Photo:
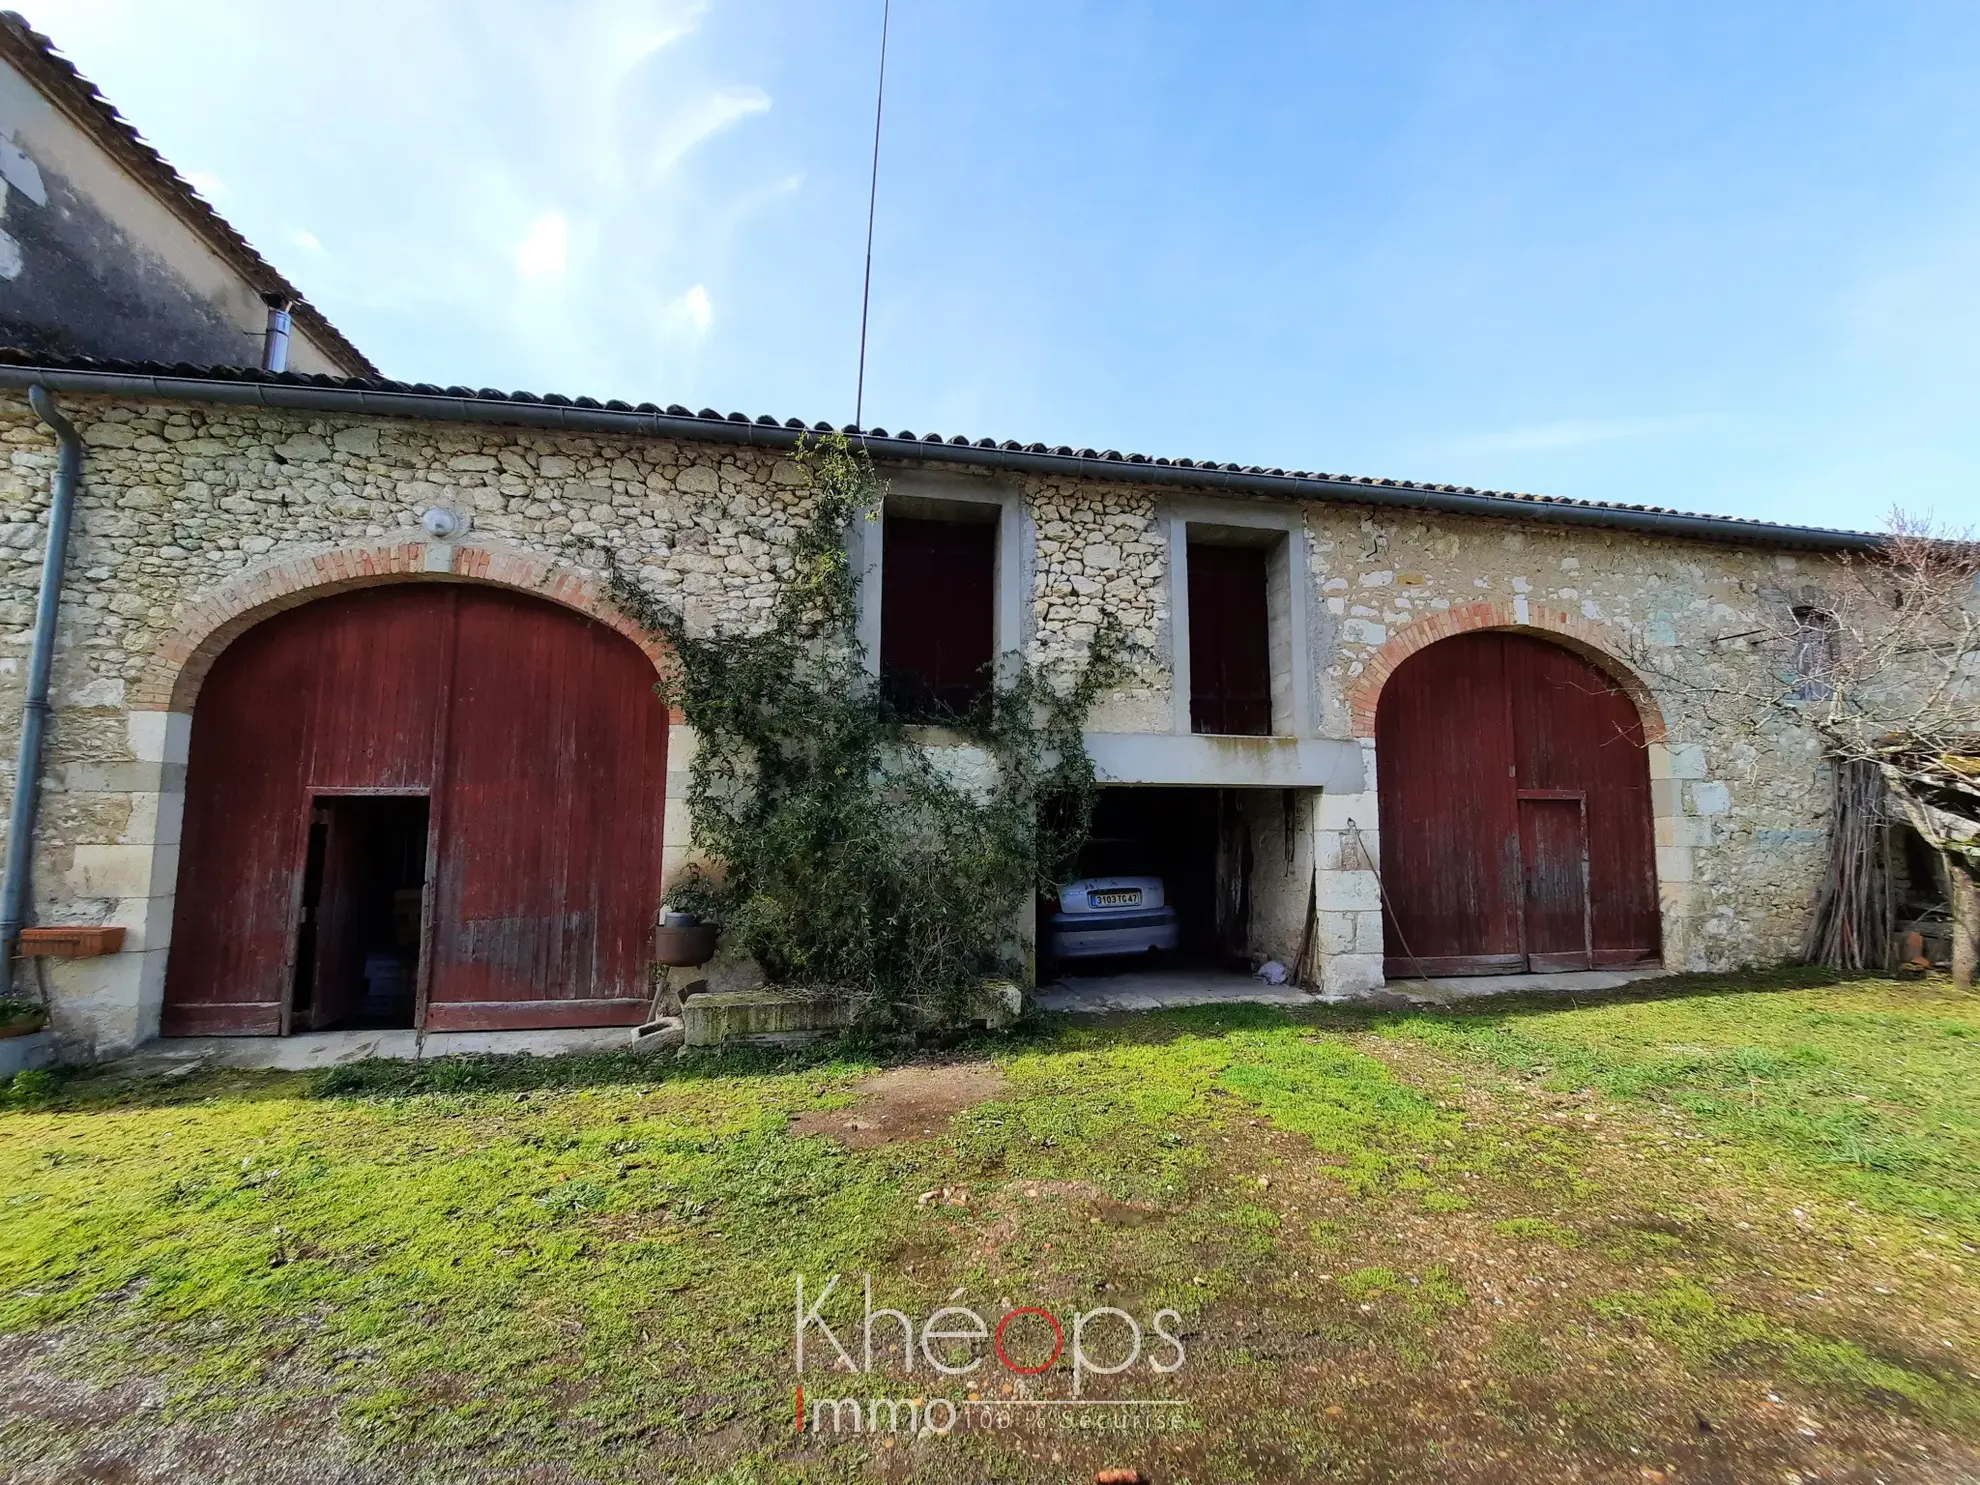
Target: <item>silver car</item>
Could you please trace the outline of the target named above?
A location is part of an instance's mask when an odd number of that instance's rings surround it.
[[[1058,910],[1050,914],[1048,942],[1050,955],[1061,960],[1174,952],[1180,944],[1180,924],[1176,909],[1166,904],[1162,879],[1148,876],[1121,876],[1081,879],[1060,889]]]

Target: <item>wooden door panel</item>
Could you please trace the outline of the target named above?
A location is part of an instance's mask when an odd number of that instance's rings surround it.
[[[1517,969],[1522,961],[1518,824],[1513,805],[1513,759],[1505,719],[1502,652],[1496,634],[1458,638],[1420,652],[1398,670],[1383,694],[1376,728],[1387,956],[1394,974],[1456,974]]]
[[[433,767],[438,699],[444,695],[450,589],[410,585],[333,596],[275,616],[237,638],[213,664],[194,710],[187,781],[187,803],[162,1028],[164,1035],[277,1033],[292,987],[311,798],[318,787],[424,787]]]
[[[1521,636],[1506,636],[1510,655],[1517,657],[1508,667],[1519,783],[1522,788],[1580,790],[1586,799],[1592,941],[1595,953],[1610,963],[1655,959],[1660,951],[1661,921],[1657,895],[1646,748],[1637,707],[1610,677],[1565,648]]]
[[[1525,940],[1530,970],[1589,969],[1587,859],[1582,800],[1557,798],[1521,798],[1518,803],[1524,888]]]
[[[442,840],[426,1023],[430,1030],[639,1023],[650,1001],[647,946],[659,896],[667,715],[646,657],[616,632],[562,611],[546,623],[529,601],[471,589],[461,601],[442,815]]]

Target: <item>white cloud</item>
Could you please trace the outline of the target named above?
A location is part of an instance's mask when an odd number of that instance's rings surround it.
[[[705,286],[697,283],[691,288],[671,307],[672,315],[691,327],[698,334],[705,333],[711,326],[713,314],[711,301]]]
[[[298,228],[291,233],[292,240],[300,247],[310,252],[319,254],[325,251],[322,243],[314,234],[306,229]]]
[[[562,280],[566,271],[568,252],[568,224],[560,212],[550,212],[538,219],[516,247],[515,257],[517,276],[526,282],[541,283]]]
[[[662,127],[650,158],[650,170],[655,176],[669,171],[697,146],[742,120],[768,111],[771,106],[770,95],[755,87],[721,88],[690,102]]]
[[[1694,426],[1700,421],[1694,415],[1592,419],[1568,419],[1459,440],[1456,447],[1468,451],[1504,451],[1521,452],[1563,449],[1627,439],[1649,437]]]
[[[217,203],[227,195],[226,188],[221,178],[212,173],[199,171],[183,171],[182,176],[198,194],[210,202]]]

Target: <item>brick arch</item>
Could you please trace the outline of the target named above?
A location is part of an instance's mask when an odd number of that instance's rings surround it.
[[[643,632],[610,602],[603,584],[570,563],[499,543],[471,540],[448,546],[415,541],[356,544],[285,558],[240,573],[180,609],[174,629],[158,644],[129,694],[132,711],[190,712],[209,670],[226,647],[248,629],[279,612],[353,589],[405,581],[461,581],[489,583],[532,594],[582,613],[632,640],[661,673],[671,667],[671,652],[664,642]]]
[[[1371,739],[1375,736],[1376,714],[1381,691],[1397,667],[1412,654],[1442,640],[1470,632],[1501,631],[1527,633],[1574,651],[1606,674],[1632,699],[1639,713],[1646,743],[1664,743],[1667,735],[1662,710],[1649,688],[1608,650],[1615,633],[1566,611],[1523,600],[1478,602],[1427,615],[1408,624],[1377,649],[1351,687],[1348,696],[1353,736]]]

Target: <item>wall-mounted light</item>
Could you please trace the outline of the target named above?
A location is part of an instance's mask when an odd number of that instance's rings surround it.
[[[445,539],[455,534],[459,528],[459,519],[453,511],[438,506],[425,511],[421,518],[421,523],[426,532],[431,536],[438,539]]]

